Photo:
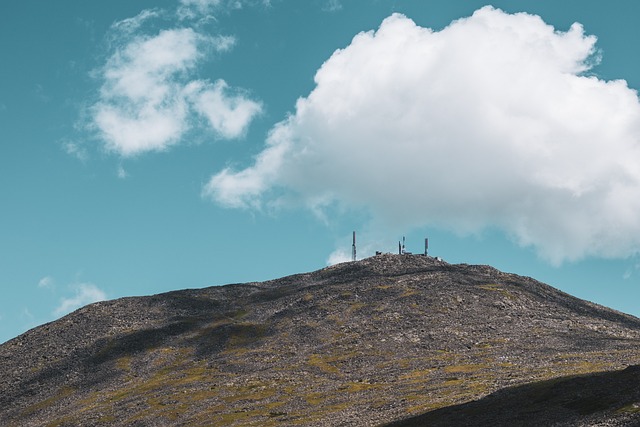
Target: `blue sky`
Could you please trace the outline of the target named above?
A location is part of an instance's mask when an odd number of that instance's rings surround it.
[[[272,0],[60,1],[10,0],[0,3],[0,51],[2,55],[0,87],[0,343],[92,301],[195,287],[264,280],[320,268],[349,256],[351,230],[358,230],[359,255],[396,250],[399,237],[406,235],[408,250],[421,251],[424,236],[430,236],[430,252],[454,263],[489,264],[503,270],[537,278],[574,295],[639,316],[640,277],[640,110],[636,90],[640,86],[639,27],[640,2],[632,1],[496,1]]]

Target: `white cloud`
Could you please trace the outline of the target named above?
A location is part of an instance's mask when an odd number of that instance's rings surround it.
[[[125,179],[129,176],[128,174],[122,165],[119,165],[117,169],[117,177],[120,179]]]
[[[640,251],[640,125],[640,104],[636,93],[623,81],[604,81],[586,74],[594,62],[596,37],[586,36],[578,23],[563,33],[544,23],[541,18],[523,13],[511,15],[487,6],[439,31],[421,27],[398,13],[386,19],[377,31],[358,34],[347,48],[335,52],[315,74],[316,89],[297,102],[295,113],[272,130],[263,153],[258,154],[254,165],[238,172],[227,168],[214,176],[202,192],[225,206],[257,208],[285,193],[313,206],[319,199],[346,208],[368,208],[374,220],[405,227],[437,226],[471,234],[492,226],[501,229],[521,245],[534,247],[542,257],[554,263],[591,256],[623,257]]]
[[[211,14],[216,11],[228,11],[242,9],[245,4],[255,3],[255,0],[181,0],[177,12],[179,19],[194,19],[211,17]],[[265,0],[261,2],[269,5],[269,1]]]
[[[180,137],[186,130],[187,105],[181,95],[182,85],[179,79],[180,75],[193,67],[201,54],[198,50],[199,36],[192,29],[166,30],[151,38],[138,37],[113,55],[104,68],[104,82],[101,92],[101,99],[94,107],[94,120],[109,150],[128,156],[147,151],[162,150],[178,142]]]
[[[326,261],[327,266],[345,262],[352,261],[352,234],[343,236],[337,248],[328,257]],[[375,255],[376,251],[387,249],[389,247],[383,240],[372,234],[367,234],[367,243],[357,243],[357,250],[356,259],[359,260]]]
[[[76,309],[88,304],[101,301],[106,300],[106,293],[100,289],[96,285],[89,283],[81,283],[72,286],[72,290],[74,291],[74,295],[68,298],[62,298],[59,305],[54,310],[53,314],[58,317],[67,314]]]
[[[258,103],[249,99],[247,95],[239,91],[233,96],[226,95],[230,90],[222,80],[214,84],[204,80],[192,80],[191,75],[195,73],[199,64],[209,53],[228,51],[235,45],[235,38],[231,36],[206,36],[191,28],[166,29],[153,36],[133,34],[142,21],[155,17],[157,13],[142,13],[131,22],[114,24],[115,31],[125,29],[120,38],[124,41],[115,50],[101,71],[100,76],[103,81],[98,102],[93,105],[91,123],[107,150],[126,157],[152,151],[163,151],[180,142],[185,133],[195,124],[198,113],[206,117],[221,137],[234,138],[243,135],[250,122],[260,109]]]
[[[634,260],[633,265],[628,267],[625,271],[623,275],[623,279],[626,280],[631,279],[629,278],[633,277],[636,272],[640,271],[640,261],[636,260]]]
[[[143,24],[162,15],[161,11],[157,9],[147,9],[144,10],[134,17],[121,20],[112,24],[111,29],[113,34],[119,37],[128,36],[138,31]]]
[[[327,0],[323,10],[330,12],[335,12],[341,10],[343,8],[342,4],[340,0]]]
[[[38,288],[53,289],[55,285],[55,282],[53,278],[49,276],[48,276],[41,278],[38,284]]]
[[[66,140],[61,142],[62,147],[66,153],[76,158],[82,162],[88,161],[89,156],[87,151],[83,144],[78,142]]]
[[[207,119],[212,129],[218,134],[227,139],[237,138],[243,135],[249,123],[255,115],[261,112],[262,108],[260,104],[247,98],[244,94],[239,93],[233,94],[224,80],[218,80],[214,84],[198,81],[190,83],[185,89],[187,96],[196,111]]]

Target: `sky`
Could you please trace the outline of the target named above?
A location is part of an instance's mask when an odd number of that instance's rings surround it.
[[[192,288],[267,280],[350,260],[352,230],[357,232],[359,258],[397,250],[397,241],[406,235],[407,250],[422,253],[424,238],[429,237],[430,253],[452,263],[488,264],[507,272],[530,276],[584,299],[640,317],[640,112],[639,1],[519,0],[486,2],[471,0],[159,0],[89,2],[82,0],[4,0],[0,10],[0,343],[94,301]]]

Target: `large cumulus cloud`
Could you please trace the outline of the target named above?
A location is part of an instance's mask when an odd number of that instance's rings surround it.
[[[386,19],[377,30],[358,34],[347,48],[336,51],[315,74],[316,88],[305,98],[298,99],[294,114],[272,129],[265,150],[256,157],[255,164],[241,171],[226,169],[213,176],[203,192],[218,202],[229,207],[259,207],[281,194],[295,197],[316,208],[324,203],[367,209],[376,220],[406,227],[433,225],[471,233],[493,226],[503,230],[522,246],[533,246],[542,256],[555,263],[590,256],[621,257],[636,253],[640,247],[640,107],[637,95],[623,80],[605,81],[588,73],[598,58],[594,36],[587,36],[578,23],[563,33],[544,23],[540,17],[524,14],[509,14],[487,6],[439,31],[418,27],[412,20],[397,14]]]

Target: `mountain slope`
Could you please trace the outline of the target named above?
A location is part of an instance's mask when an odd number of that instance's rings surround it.
[[[381,425],[447,407],[479,399],[504,388],[567,376],[623,369],[640,363],[640,319],[571,297],[532,279],[504,273],[487,266],[451,265],[424,256],[384,255],[267,282],[179,291],[148,297],[128,298],[89,305],[57,321],[32,330],[0,347],[0,424],[25,426],[168,425],[312,425],[316,426]],[[620,417],[609,410],[607,417]]]

